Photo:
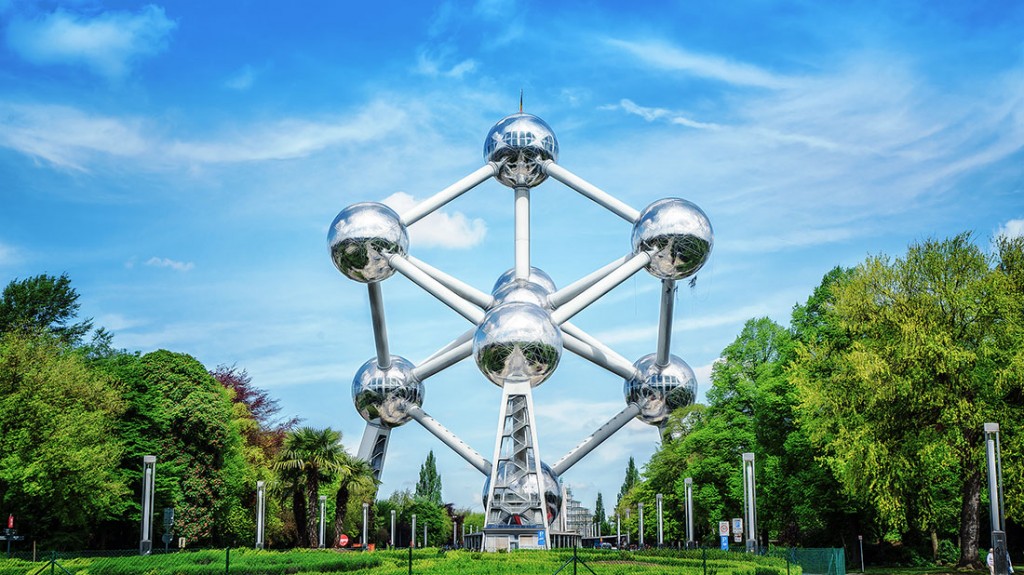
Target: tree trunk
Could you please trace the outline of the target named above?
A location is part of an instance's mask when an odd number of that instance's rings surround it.
[[[304,527],[307,515],[304,494],[302,489],[297,489],[293,492],[292,499],[292,506],[295,524],[295,533],[297,541],[297,546],[303,547],[308,545],[307,533]]]
[[[307,479],[307,504],[306,527],[309,548],[317,548],[319,543],[318,523],[319,519],[319,489],[318,482],[315,476]]]
[[[930,537],[932,552],[932,561],[935,562],[938,560],[938,555],[939,541],[937,533],[935,526],[931,526],[929,530],[930,532]]]
[[[983,567],[979,558],[979,519],[981,480],[981,471],[975,468],[968,475],[964,482],[961,493],[962,499],[962,505],[960,521],[960,532],[959,537],[961,544],[958,567],[979,569]]]

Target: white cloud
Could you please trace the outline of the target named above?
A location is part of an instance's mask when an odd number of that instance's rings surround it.
[[[654,41],[636,42],[614,39],[605,39],[606,43],[614,47],[621,49],[653,66],[664,69],[689,73],[694,76],[721,81],[729,84],[768,88],[782,88],[791,82],[787,79],[751,65],[716,56],[698,54],[670,45]]]
[[[716,124],[701,122],[693,120],[666,109],[660,108],[653,108],[640,106],[628,99],[624,99],[620,101],[619,106],[628,113],[639,116],[649,122],[664,119],[673,124],[685,126],[698,129],[719,129],[722,127]]]
[[[72,107],[57,105],[0,102],[0,145],[47,161],[59,167],[84,170],[83,164],[89,155],[97,153],[118,157],[137,156],[149,148],[142,132],[141,122],[133,119],[91,115]]]
[[[1024,219],[1012,219],[1001,225],[996,235],[1011,238],[1024,236]]]
[[[420,50],[417,59],[415,70],[419,74],[430,77],[440,77],[460,79],[467,74],[473,72],[477,66],[477,62],[473,59],[465,59],[444,70],[445,53],[437,56],[430,54],[425,50]]]
[[[487,229],[485,221],[478,218],[471,219],[461,212],[449,213],[437,210],[409,227],[410,243],[417,247],[438,247],[454,249],[465,249],[473,247],[481,243],[486,235]],[[420,202],[412,196],[403,192],[396,192],[382,201],[400,214],[416,205]]]
[[[127,74],[132,64],[141,57],[157,54],[165,49],[170,33],[177,25],[166,16],[163,8],[148,4],[134,14],[126,12],[110,11],[91,17],[70,13],[61,8],[37,19],[14,18],[8,26],[7,40],[10,47],[23,58],[37,65],[62,64],[81,64],[102,76],[117,79]]]
[[[195,267],[193,262],[184,262],[163,258],[153,257],[145,262],[145,265],[155,267],[169,268],[181,272],[186,272],[191,270]]]

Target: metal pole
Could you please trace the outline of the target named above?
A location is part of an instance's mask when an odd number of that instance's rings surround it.
[[[383,299],[380,282],[372,282],[368,284],[369,299],[371,311],[371,320],[377,357],[377,366],[382,370],[387,370],[391,368],[391,359],[388,342],[386,324],[385,320]]]
[[[423,529],[423,544],[424,548],[429,546],[428,541],[428,522],[424,520]]]
[[[326,504],[327,496],[322,494],[319,498],[319,519],[318,548],[325,548],[325,540],[326,530],[325,526],[326,520]]]
[[[863,573],[865,570],[863,550],[863,535],[858,535],[859,544],[860,552],[861,572]]]
[[[756,498],[755,478],[754,453],[748,452],[742,454],[743,467],[744,489],[746,544],[747,551],[757,553],[756,527]]]
[[[663,545],[663,495],[659,492],[656,496],[656,501],[658,517],[658,546],[660,549]]]
[[[675,281],[666,279],[662,281],[662,291],[656,359],[656,365],[663,368],[669,366],[671,337],[676,289]]]
[[[257,515],[256,536],[255,549],[264,549],[265,519],[265,498],[266,482],[261,480],[257,482]]]
[[[642,548],[644,544],[644,526],[643,517],[644,519],[643,510],[643,502],[638,502],[638,514],[639,518],[638,533],[638,545]]]
[[[392,547],[396,546],[395,536],[396,514],[396,510],[392,509],[390,513],[391,518],[390,542]]]
[[[985,423],[984,428],[986,443],[986,449],[990,503],[990,518],[992,547],[994,555],[993,564],[995,575],[1008,575],[1008,564],[1006,534],[1002,528],[1003,520],[1001,512],[1002,486],[1001,470],[999,468],[1000,455],[997,451],[999,430],[999,423]]]
[[[140,555],[147,555],[151,553],[152,549],[152,520],[155,484],[155,470],[156,456],[146,455],[143,458],[142,514],[141,522]]]
[[[617,512],[615,516],[616,520],[616,548],[621,547],[621,532],[620,517]]]
[[[687,546],[689,548],[694,548],[694,528],[693,505],[693,479],[688,477],[684,479],[686,503],[686,514],[687,522],[686,526]]]
[[[362,542],[363,548],[365,551],[368,547],[368,517],[369,503],[363,501],[363,521]]]
[[[411,528],[410,535],[410,548],[415,547],[416,522],[416,514],[412,514]]]

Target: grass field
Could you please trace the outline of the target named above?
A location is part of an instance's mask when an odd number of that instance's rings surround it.
[[[580,550],[576,556],[581,562],[573,563],[573,550],[519,551],[512,553],[483,553],[467,551],[441,551],[429,548],[414,550],[411,562],[408,550],[379,551],[366,553],[325,550],[263,551],[247,549],[194,551],[144,556],[139,555],[56,557],[54,563],[16,559],[0,559],[0,575],[41,575],[61,573],[84,575],[304,575],[331,573],[348,573],[372,575],[406,575],[410,573],[426,575],[456,574],[473,575],[552,575],[562,567],[561,574],[581,574],[593,572],[597,575],[658,574],[715,575],[801,575],[800,568],[782,559],[716,551],[650,551],[639,553],[620,551]]]

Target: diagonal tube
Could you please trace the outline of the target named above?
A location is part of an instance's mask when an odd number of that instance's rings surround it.
[[[563,347],[583,358],[625,379],[630,379],[638,376],[638,372],[634,365],[622,356],[585,332],[566,321],[561,326],[563,337]]]
[[[459,296],[469,301],[480,308],[485,309],[489,308],[493,302],[492,296],[467,284],[456,278],[412,256],[406,255],[406,259],[411,263],[432,277],[448,287]]]
[[[558,290],[549,296],[549,301],[553,307],[559,307],[591,286],[599,280],[628,261],[632,254],[628,254],[613,261],[599,269],[563,288]]]
[[[629,405],[603,425],[572,450],[555,463],[551,468],[556,476],[560,476],[577,462],[610,437],[640,413],[640,407],[635,403],[630,403]]]
[[[556,309],[551,314],[552,320],[559,325],[565,322],[624,281],[651,262],[651,255],[645,252],[640,252],[631,257],[619,267],[572,299]]]
[[[484,316],[484,312],[457,294],[450,288],[417,267],[404,257],[397,254],[391,254],[388,258],[388,262],[392,267],[456,312],[474,324],[479,324]]]
[[[548,175],[597,203],[632,224],[639,220],[640,212],[590,183],[550,160],[541,163],[542,170]]]
[[[469,339],[463,340],[462,336],[415,367],[412,371],[413,375],[420,381],[424,380],[472,355],[473,345],[473,330],[469,330]]]
[[[452,432],[417,406],[410,406],[406,412],[423,427],[462,457],[472,466],[485,475],[489,475],[491,471],[491,463],[480,454],[460,439]]]
[[[490,162],[472,173],[408,210],[400,216],[402,223],[408,226],[413,224],[494,175],[497,171],[498,165]]]

